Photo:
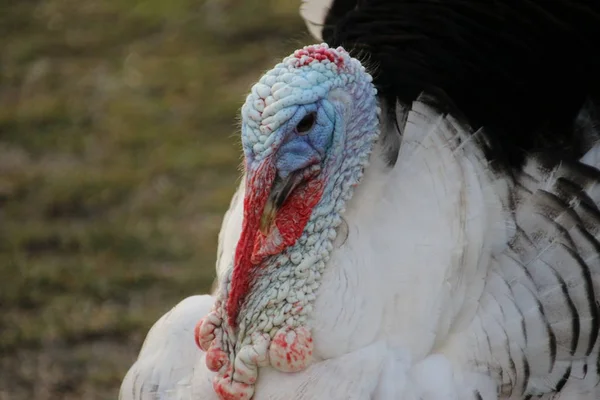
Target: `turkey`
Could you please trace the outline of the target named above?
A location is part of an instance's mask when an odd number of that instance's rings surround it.
[[[299,49],[265,73],[253,87],[242,108],[241,135],[245,162],[244,176],[226,214],[219,237],[216,293],[188,298],[156,322],[121,387],[120,399],[261,400],[290,399],[427,400],[556,399],[592,400],[600,398],[600,143],[600,78],[600,3],[572,0],[511,2],[506,0],[309,0],[300,4],[300,12],[318,43]]]

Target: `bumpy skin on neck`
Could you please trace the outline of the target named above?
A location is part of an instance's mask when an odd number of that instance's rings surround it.
[[[252,89],[242,109],[242,138],[246,168],[246,193],[243,228],[232,266],[221,285],[213,311],[198,324],[196,334],[197,345],[207,352],[207,366],[218,373],[213,386],[222,399],[252,399],[259,366],[269,366],[285,372],[299,371],[310,365],[313,348],[309,320],[318,287],[330,256],[345,205],[352,195],[353,188],[360,180],[379,132],[379,111],[372,79],[358,60],[354,59],[342,48],[331,49],[325,44],[304,47],[297,51],[264,75]],[[293,130],[298,122],[298,111],[303,107],[317,115],[316,130],[330,130],[332,140],[323,147],[323,159],[313,178],[295,191],[278,212],[272,232],[264,235],[255,229],[270,190],[268,182],[277,171],[284,170],[288,163],[304,156],[302,151],[288,151],[285,132]]]

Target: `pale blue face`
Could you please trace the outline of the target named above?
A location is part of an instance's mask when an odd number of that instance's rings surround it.
[[[247,168],[252,171],[267,157],[271,158],[275,165],[279,177],[283,179],[310,166],[323,163],[332,147],[336,124],[340,125],[345,122],[329,97],[332,90],[336,88],[344,88],[356,81],[361,74],[360,64],[350,58],[348,54],[342,51],[328,49],[324,46],[314,46],[311,51],[301,51],[287,58],[272,70],[266,73],[252,89],[242,109],[242,141]]]
[[[316,103],[298,106],[292,118],[278,129],[274,134],[283,136],[282,143],[275,154],[276,159],[275,163],[279,178],[286,178],[292,173],[316,164],[322,163],[331,147],[336,120],[336,113],[331,111],[327,114],[326,109],[333,109],[329,101],[323,100]]]
[[[331,49],[325,44],[308,46],[295,52],[265,74],[253,87],[242,109],[242,140],[246,169],[241,230],[229,273],[219,291],[215,310],[200,328],[199,342],[207,346],[207,367],[217,374],[213,383],[221,398],[251,398],[258,371],[267,361],[272,368],[287,372],[301,371],[311,364],[314,343],[307,322],[312,312],[315,291],[329,257],[345,205],[362,175],[379,132],[379,110],[372,78],[358,60],[353,58],[342,48]]]

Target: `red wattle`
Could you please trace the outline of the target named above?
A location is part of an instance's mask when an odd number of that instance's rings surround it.
[[[214,372],[218,372],[225,365],[229,364],[229,360],[227,354],[220,347],[216,346],[212,346],[206,353],[206,357],[205,362],[208,369]]]
[[[249,291],[252,278],[252,268],[256,264],[252,262],[252,254],[259,229],[260,220],[276,174],[275,165],[271,157],[264,160],[255,171],[247,176],[242,231],[236,248],[231,285],[231,290],[228,297],[226,307],[229,325],[235,328],[238,313]]]
[[[303,183],[292,192],[275,217],[274,226],[266,236],[259,232],[255,242],[252,256],[252,260],[258,262],[268,256],[281,253],[284,249],[294,244],[300,237],[310,218],[313,209],[320,200],[323,193],[324,183],[322,179],[315,178]]]
[[[223,375],[219,374],[213,378],[213,388],[221,400],[250,400],[254,393],[254,385],[239,382],[232,379],[233,373],[232,368],[230,365]]]
[[[200,329],[204,321],[204,319],[202,319],[195,325],[194,332],[194,339],[196,344],[199,349],[204,350],[202,346],[201,347],[200,334]]]
[[[266,257],[280,253],[286,248],[294,244],[300,237],[310,218],[313,209],[321,199],[324,188],[324,181],[319,177],[313,178],[301,184],[291,193],[277,213],[270,231],[267,235],[262,234],[259,229],[260,222],[276,173],[275,166],[271,158],[267,158],[259,166],[256,171],[248,176],[246,184],[246,193],[244,201],[244,215],[241,234],[236,248],[231,288],[226,306],[230,326],[236,327],[237,316],[250,290],[255,266],[259,265]]]
[[[305,48],[294,51],[294,57],[299,60],[296,64],[297,67],[308,65],[315,60],[319,62],[326,60],[328,60],[333,63],[339,68],[341,68],[344,66],[344,62],[343,58],[339,57],[333,49],[325,48],[319,45],[312,45]],[[303,59],[304,55],[307,57]]]

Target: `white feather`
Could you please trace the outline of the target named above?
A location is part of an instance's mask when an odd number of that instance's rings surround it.
[[[303,0],[300,9],[300,15],[304,20],[311,35],[319,41],[323,41],[322,34],[323,25],[328,11],[332,4],[333,0]]]
[[[581,162],[585,164],[596,168],[600,168],[600,145],[595,145],[582,157]]]
[[[211,398],[218,399],[208,383],[213,374],[204,366],[204,353],[197,348],[194,341],[194,329],[199,320],[209,312],[214,302],[214,297],[205,295],[189,297],[181,302],[156,322],[149,332],[137,360],[129,370],[121,386],[120,400],[170,399],[185,400],[192,395],[192,382],[206,387],[195,387],[193,390],[199,393],[203,393],[202,400]],[[223,275],[233,259],[235,247],[240,235],[243,215],[244,178],[231,199],[229,210],[225,212],[218,238],[218,243],[216,269],[217,273],[217,283],[221,281]],[[195,400],[197,396],[188,399]]]
[[[409,116],[398,164],[391,171],[382,160],[380,147],[372,157],[372,161],[344,216],[348,237],[334,250],[317,297],[312,325],[315,342],[315,358],[324,362],[315,365],[315,376],[306,371],[295,375],[289,389],[281,384],[289,375],[280,376],[274,371],[261,373],[255,400],[269,399],[267,388],[274,384],[283,395],[293,393],[292,387],[303,382],[306,387],[322,387],[329,381],[332,389],[341,390],[340,398],[357,398],[356,382],[363,382],[361,376],[369,377],[368,382],[379,382],[362,388],[367,399],[377,390],[382,393],[393,391],[403,392],[413,390],[397,383],[379,379],[384,366],[389,377],[389,365],[407,371],[408,364],[391,355],[410,351],[410,357],[416,361],[425,358],[450,331],[452,318],[468,308],[474,312],[471,302],[465,294],[474,287],[481,287],[481,278],[473,267],[470,276],[454,276],[465,256],[476,260],[485,237],[480,225],[488,222],[484,209],[469,217],[473,232],[465,232],[466,209],[474,190],[478,199],[485,197],[479,185],[465,184],[463,175],[478,180],[470,160],[462,156],[463,151],[452,145],[457,136],[467,137],[467,133],[449,118],[437,115],[418,102]],[[243,191],[241,186],[233,199],[220,233],[218,270],[230,262],[240,232]],[[151,373],[141,369],[161,369],[158,390],[171,388],[175,383],[163,380],[168,367],[150,361],[153,354],[164,354],[168,350],[158,348],[153,350],[143,350],[134,368],[138,377],[151,377]],[[197,359],[193,369],[194,381],[207,382],[199,373],[209,374],[201,365],[201,356],[189,338],[190,351]],[[146,348],[166,345],[151,331]],[[335,386],[336,368],[349,369]],[[310,391],[297,399],[326,398]],[[344,358],[354,354],[362,361],[350,365]],[[364,351],[377,343],[388,351]],[[308,385],[317,375],[321,384]],[[194,323],[202,316],[197,313]]]
[[[218,237],[218,244],[216,265],[217,279],[219,282],[223,280],[225,274],[232,263],[234,255],[235,248],[241,234],[243,217],[243,201],[245,193],[245,179],[243,176],[241,181],[231,200],[229,208],[224,215],[220,231]]]
[[[525,384],[524,373],[528,368],[531,375],[526,388],[531,391],[551,389],[571,365],[571,377],[562,388],[568,399],[589,400],[599,398],[595,361],[584,371],[588,341],[583,331],[574,355],[559,347],[553,367],[547,351],[549,336],[539,305],[545,308],[558,342],[571,338],[570,318],[550,279],[558,275],[571,283],[572,299],[580,314],[582,330],[589,330],[585,296],[579,293],[578,271],[560,266],[572,262],[556,243],[563,243],[552,224],[561,224],[571,235],[574,249],[588,263],[596,288],[600,287],[600,264],[594,248],[590,247],[571,220],[571,212],[582,212],[576,202],[570,207],[547,201],[542,191],[557,194],[555,185],[560,179],[581,179],[576,170],[563,165],[548,172],[532,157],[519,183],[515,219],[508,211],[508,194],[517,189],[504,176],[491,172],[481,150],[481,132],[475,134],[450,116],[441,115],[417,100],[409,111],[397,162],[392,169],[384,161],[384,148],[377,147],[363,178],[343,215],[345,223],[322,279],[311,322],[315,344],[315,363],[304,371],[290,375],[270,369],[261,370],[254,400],[363,399],[385,400],[510,399],[522,399],[519,388]],[[216,399],[210,383],[213,374],[205,368],[203,353],[194,347],[192,328],[211,305],[207,296],[177,306],[154,325],[137,361],[127,375],[121,393],[121,400],[138,400],[141,386],[165,395],[177,388],[194,400]],[[231,259],[241,230],[243,186],[238,188],[219,234],[219,278]],[[595,185],[589,184],[584,189],[597,205],[600,201]],[[555,216],[549,222],[532,216],[549,212]],[[523,242],[524,234],[537,238],[531,244]],[[598,343],[589,357],[598,358]],[[523,322],[527,328],[527,339],[523,335]]]
[[[210,311],[214,301],[213,297],[208,295],[199,295],[186,298],[158,320],[150,330],[148,334],[136,361],[129,370],[121,386],[119,400],[144,400],[148,399],[159,400],[173,399],[182,400],[192,399],[192,380],[200,378],[195,372],[196,365],[203,354],[196,346],[194,340],[194,328],[199,319]],[[210,399],[209,392],[201,399]]]

